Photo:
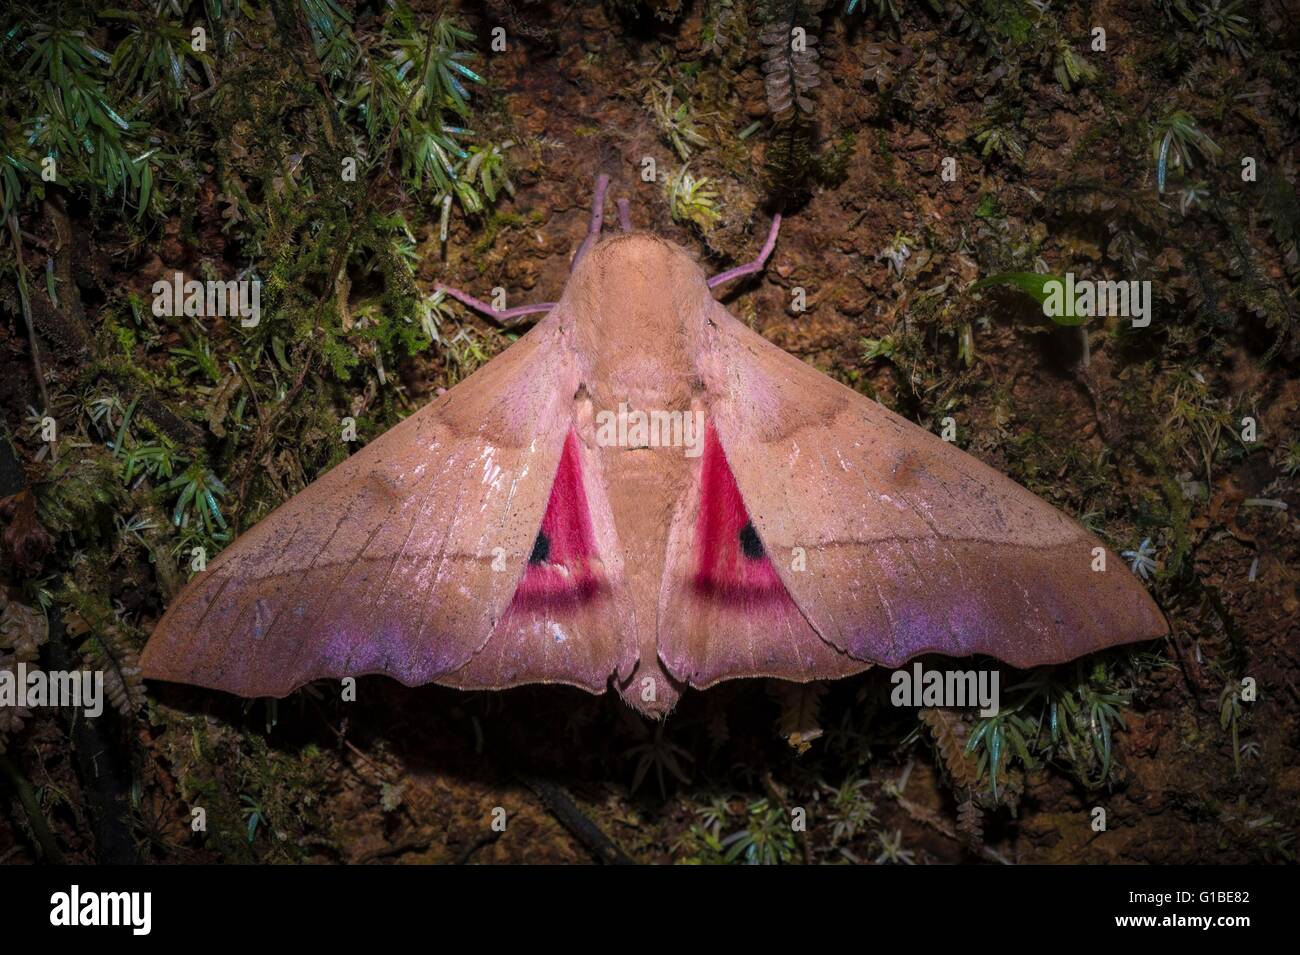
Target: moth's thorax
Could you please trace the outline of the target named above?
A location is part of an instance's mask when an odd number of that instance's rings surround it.
[[[693,384],[698,378],[695,358],[708,311],[714,303],[702,271],[682,248],[648,233],[631,233],[604,240],[591,249],[575,271],[565,291],[566,314],[582,351],[590,360],[587,385],[598,407],[615,408],[625,400],[642,408],[683,409],[690,403]]]

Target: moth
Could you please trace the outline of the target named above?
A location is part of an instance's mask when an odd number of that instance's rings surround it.
[[[896,667],[921,654],[987,655],[1020,668],[1066,661],[1099,649],[1163,635],[1167,624],[1145,589],[1094,536],[1035,495],[960,450],[767,342],[714,300],[712,288],[763,268],[777,238],[778,216],[758,259],[709,279],[684,248],[630,225],[626,200],[617,203],[622,233],[601,238],[606,177],[598,181],[591,223],[559,302],[494,314],[548,313],[500,356],[335,467],[241,536],[187,585],[153,632],[142,659],[145,676],[253,696],[281,697],[311,680],[384,673],[411,687],[429,682],[467,689],[496,689],[531,683],[566,683],[597,694],[611,688],[646,715],[666,715],[684,690],[748,676],[804,681],[843,677],[876,665]],[[491,307],[451,289],[473,308]]]

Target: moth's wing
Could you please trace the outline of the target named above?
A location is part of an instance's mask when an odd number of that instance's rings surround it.
[[[572,398],[579,376],[557,321],[548,319],[475,374],[338,465],[240,537],[187,586],[156,627],[142,659],[146,677],[203,685],[246,696],[282,696],[309,680],[383,672],[410,686],[445,678],[470,664],[505,618],[531,552],[572,422]],[[617,632],[591,630],[576,674],[563,671],[574,660],[554,657],[547,678],[590,685],[595,671],[613,672],[627,657]]]
[[[623,557],[597,455],[579,440],[575,429],[566,438],[541,526],[547,542],[547,558],[531,560],[519,580],[514,596],[485,646],[464,666],[437,681],[465,689],[496,689],[530,683],[564,683],[603,693],[615,673],[623,680],[632,673],[637,661],[632,604],[623,570]]]
[[[1112,553],[1098,560],[1100,541],[1040,498],[960,450],[812,369],[733,319],[719,305],[701,362],[701,374],[715,398],[708,411],[754,528],[793,603],[824,642],[858,660],[895,666],[929,651],[958,657],[984,653],[1021,668],[1060,662],[1106,647],[1165,635],[1167,623],[1144,588]],[[716,659],[694,630],[686,632],[690,645],[675,645],[669,633],[666,662]],[[704,670],[698,677],[710,680],[742,673]]]
[[[678,504],[668,531],[659,611],[658,646],[660,659],[675,679],[700,688],[734,677],[771,677],[802,682],[848,676],[869,666],[822,638],[801,611],[784,586],[772,553],[760,552],[756,537],[744,538],[751,517],[711,422],[706,428],[702,452],[692,463],[692,480]]]

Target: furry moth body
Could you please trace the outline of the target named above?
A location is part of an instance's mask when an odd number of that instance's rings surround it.
[[[896,666],[921,653],[987,654],[1019,667],[1061,662],[1109,646],[1160,636],[1167,625],[1145,590],[1114,556],[1096,570],[1096,539],[1051,506],[997,472],[768,343],[715,302],[703,273],[681,247],[635,231],[601,241],[587,250],[550,313],[499,357],[323,476],[238,539],[187,586],[156,627],[142,660],[146,676],[255,696],[282,696],[310,680],[383,673],[409,685],[431,682],[465,688],[501,688],[532,682],[566,683],[599,693],[613,686],[641,712],[664,715],[684,689],[752,675],[800,681],[846,676],[876,664]],[[699,454],[671,445],[614,446],[598,440],[598,418],[622,406],[679,413],[704,423]]]

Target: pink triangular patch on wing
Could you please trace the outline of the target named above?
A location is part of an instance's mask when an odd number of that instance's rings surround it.
[[[577,436],[571,429],[567,436],[539,533],[525,571],[512,600],[509,610],[537,610],[580,603],[607,590],[607,583],[601,570],[581,468]]]
[[[755,529],[712,422],[707,425],[705,446],[701,466],[699,513],[695,539],[695,570],[692,585],[698,595],[729,603],[749,603],[761,605],[793,604]]]

